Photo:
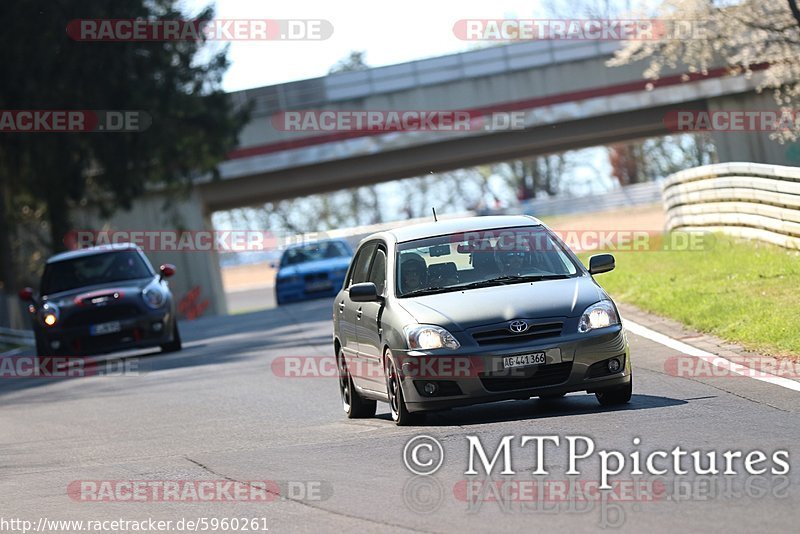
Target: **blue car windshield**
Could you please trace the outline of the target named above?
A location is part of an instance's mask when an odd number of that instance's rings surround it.
[[[338,241],[328,241],[308,244],[287,249],[283,254],[280,263],[280,267],[283,267],[321,260],[335,258],[350,257],[351,253],[347,246],[342,242]]]

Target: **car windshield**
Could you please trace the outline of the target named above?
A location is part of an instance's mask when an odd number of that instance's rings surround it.
[[[540,226],[530,226],[454,234],[401,243],[398,247],[396,266],[397,295],[401,297],[522,282],[528,282],[577,276],[580,270],[549,231]]]
[[[82,287],[121,281],[138,279],[150,277],[155,275],[138,252],[133,250],[100,253],[52,263],[46,265],[42,280],[41,291],[44,295],[62,292]]]
[[[334,258],[350,257],[351,253],[347,246],[342,242],[338,241],[328,241],[308,244],[287,249],[283,254],[280,264],[281,267],[290,266],[308,262]]]

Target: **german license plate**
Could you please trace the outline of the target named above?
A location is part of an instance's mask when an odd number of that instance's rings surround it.
[[[504,369],[514,368],[545,364],[546,362],[546,357],[544,352],[537,352],[537,353],[518,355],[506,357],[503,358],[503,365]]]
[[[311,282],[306,284],[305,289],[309,292],[331,290],[333,286],[331,281],[319,281],[317,282]]]
[[[121,325],[119,321],[109,322],[90,326],[90,334],[94,336],[102,335],[119,332],[121,331]]]

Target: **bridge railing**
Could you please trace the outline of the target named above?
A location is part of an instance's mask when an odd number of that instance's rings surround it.
[[[664,182],[662,192],[666,215],[666,230],[717,231],[744,238],[760,240],[791,249],[800,250],[800,168],[774,165],[736,162],[710,165],[684,170],[669,176]]]

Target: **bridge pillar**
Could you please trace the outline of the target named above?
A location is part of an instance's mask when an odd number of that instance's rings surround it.
[[[770,132],[749,132],[713,132],[712,137],[718,153],[719,163],[734,162],[747,162],[794,166],[800,166],[800,142],[782,144],[769,138]],[[751,93],[723,96],[710,99],[707,102],[709,112],[720,111],[753,111],[758,110],[773,111],[777,109],[772,95],[765,92],[761,94]]]

